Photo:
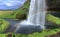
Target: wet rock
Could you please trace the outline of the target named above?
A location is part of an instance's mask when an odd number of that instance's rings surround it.
[[[51,10],[60,11],[60,0],[46,0],[48,8],[48,10]]]
[[[18,30],[14,33],[26,34],[30,34],[36,32],[41,32],[42,30],[40,26],[30,25],[22,25],[18,28],[20,29],[16,29]]]
[[[51,12],[50,14],[56,17],[60,18],[60,12]]]
[[[26,19],[27,18],[26,14],[17,14],[16,17],[17,19],[22,20]]]

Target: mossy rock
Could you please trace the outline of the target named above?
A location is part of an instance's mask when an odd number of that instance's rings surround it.
[[[16,17],[17,19],[22,20],[26,19],[27,17],[27,15],[25,14],[17,14]]]

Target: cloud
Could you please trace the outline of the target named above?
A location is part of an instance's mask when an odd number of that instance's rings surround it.
[[[20,4],[24,4],[22,2],[18,1],[8,1],[10,2],[5,2],[5,5],[10,6],[15,6]]]

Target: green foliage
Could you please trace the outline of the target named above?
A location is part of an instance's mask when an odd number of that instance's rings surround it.
[[[6,21],[2,19],[0,19],[0,23],[1,21],[0,26],[0,33],[2,33],[9,27],[9,23]]]

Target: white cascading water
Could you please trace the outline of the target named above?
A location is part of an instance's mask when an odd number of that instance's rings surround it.
[[[27,19],[28,20],[25,20],[19,23],[17,30],[20,26],[21,25],[34,25],[41,26],[43,30],[45,28],[44,24],[45,26],[45,21],[46,9],[46,4],[45,0],[31,0],[30,5],[29,13]]]
[[[28,18],[28,20],[26,20],[32,24],[37,25],[43,26],[41,27],[44,28],[45,22],[46,10],[46,4],[45,0],[31,0],[29,13]]]

